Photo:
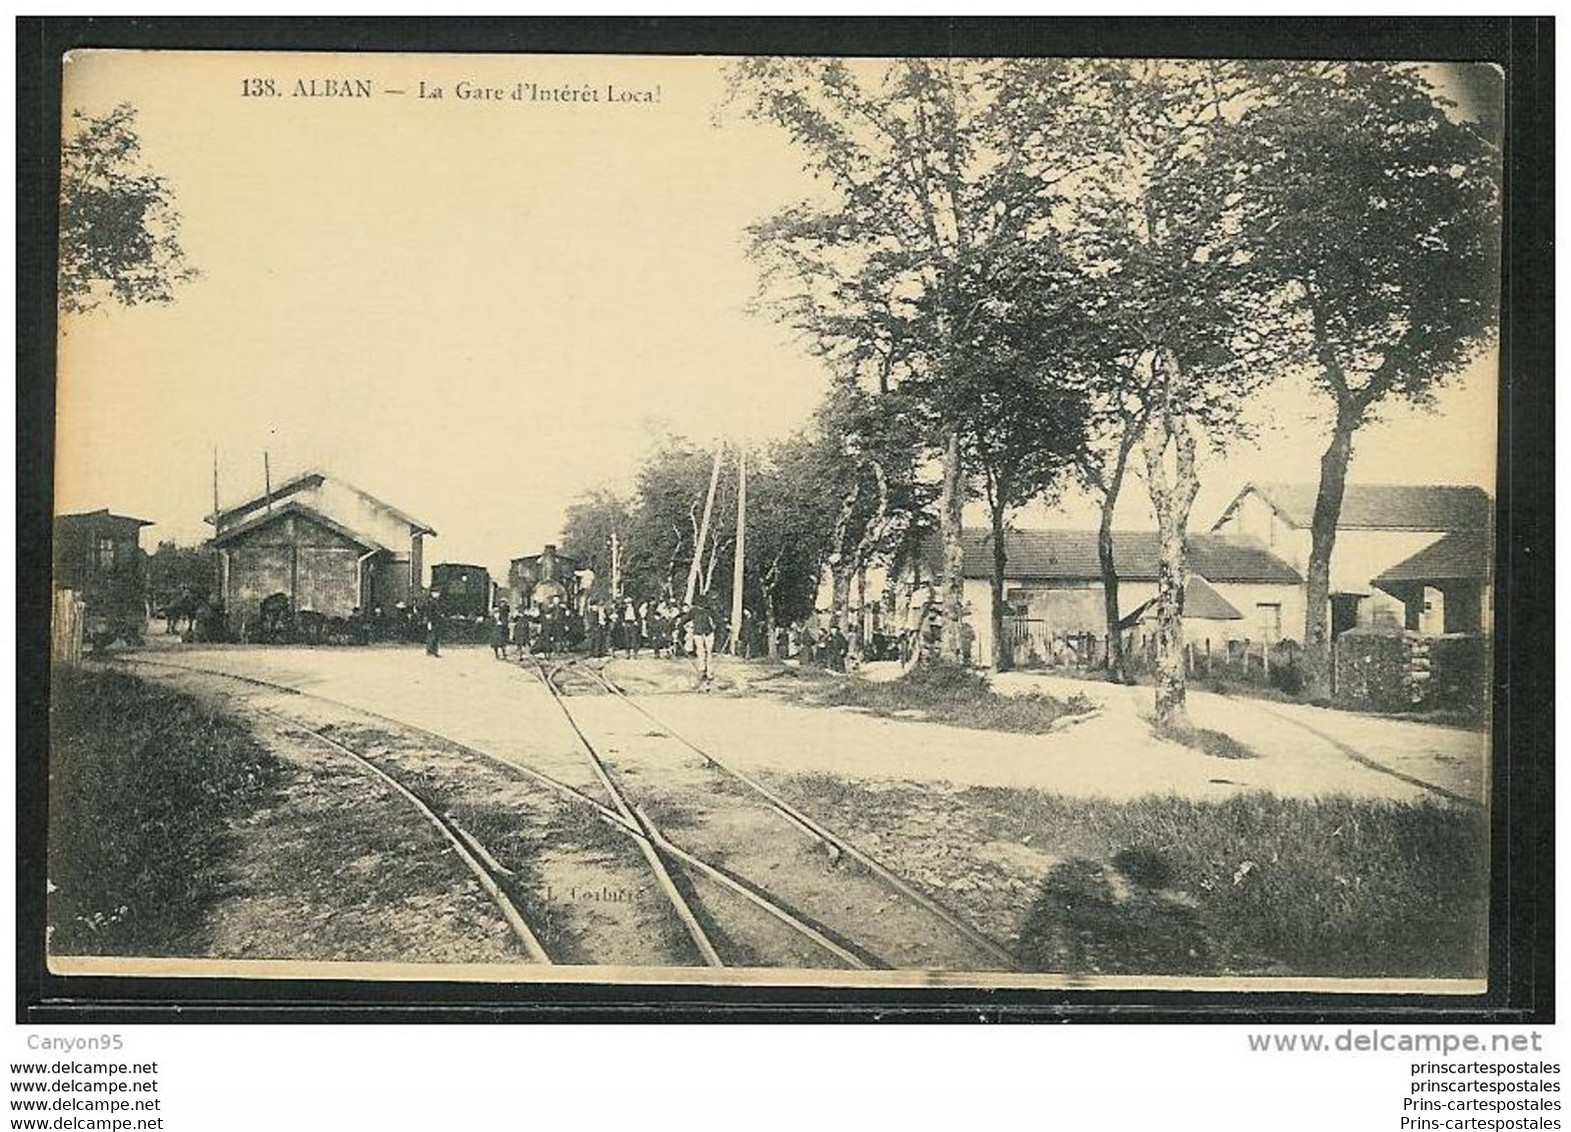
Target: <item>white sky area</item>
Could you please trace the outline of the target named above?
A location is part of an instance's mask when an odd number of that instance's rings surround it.
[[[642,458],[662,432],[762,443],[800,426],[825,390],[827,372],[770,317],[747,313],[759,276],[744,254],[745,226],[814,191],[784,135],[731,114],[714,123],[725,90],[719,59],[82,53],[66,67],[65,106],[100,114],[123,100],[136,104],[145,163],[172,183],[188,260],[204,273],[167,307],[105,308],[65,324],[60,359],[56,511],[107,508],[153,520],[143,544],[205,537],[216,445],[223,506],[262,492],[264,449],[275,481],[314,466],[354,483],[436,527],[425,561],[479,561],[495,570],[557,538],[566,504],[591,487],[628,487]],[[1358,435],[1352,481],[1494,485],[1496,359],[1491,353],[1443,393],[1436,414],[1398,407]],[[1192,527],[1204,530],[1247,480],[1316,481],[1326,407],[1304,388],[1283,384],[1255,403],[1259,440],[1207,461]],[[599,102],[461,101],[454,96],[458,80],[486,86],[589,84]],[[291,98],[296,79],[368,79],[378,91],[372,99]],[[1095,512],[1071,499],[1053,513],[1027,508],[1017,525],[1091,526]],[[1153,525],[1142,483],[1131,480],[1118,520],[1126,528]],[[272,77],[282,97],[241,98],[244,77]],[[606,87],[659,93],[657,102],[608,103]],[[446,90],[442,101],[417,98],[420,82]]]

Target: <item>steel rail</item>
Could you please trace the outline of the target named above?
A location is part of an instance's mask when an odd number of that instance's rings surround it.
[[[288,716],[264,707],[256,706],[255,710],[289,727],[302,731],[346,756],[408,801],[452,846],[461,860],[482,886],[532,960],[550,966],[553,961],[512,901],[466,843],[467,835],[462,835],[439,815],[419,796],[364,756],[337,740]]]
[[[497,764],[502,769],[514,771],[570,800],[594,810],[599,818],[613,829],[642,843],[656,841],[630,816],[625,815],[560,780],[513,761],[470,746],[451,737],[345,701],[251,676],[139,658],[119,657],[121,662],[149,665],[201,675],[215,676],[328,704],[389,723]],[[770,899],[763,891],[667,840],[662,833],[657,844],[672,856],[748,900],[776,919],[856,968],[869,969],[873,966],[850,953]],[[308,725],[276,712],[268,713],[308,731]],[[469,845],[493,862],[476,840]],[[473,838],[455,822],[454,829],[462,837]],[[500,863],[494,865],[499,871],[508,872]]]
[[[635,813],[655,845],[677,859],[742,897],[755,906],[794,930],[855,969],[871,969],[872,965],[758,892],[741,879],[696,857],[669,841],[641,808],[635,807]]]
[[[117,662],[161,667],[199,675],[216,676],[322,702],[378,720],[445,744],[519,774],[576,802],[593,808],[620,825],[626,824],[621,815],[577,788],[525,765],[469,745],[454,738],[374,710],[321,694],[258,678],[212,669],[205,669],[142,658],[118,657]]]
[[[956,931],[1009,970],[1018,970],[1017,960],[1006,949],[890,869],[788,802],[764,785],[695,744],[629,696],[592,666],[587,669],[605,689],[711,765],[735,778],[765,798],[777,812],[824,843],[856,860],[891,888],[911,900]]]
[[[712,967],[725,967],[724,963],[688,903],[677,888],[658,851],[649,830],[642,824],[610,777],[608,770],[567,706],[544,666],[536,661],[537,674],[581,744],[603,788],[612,799],[617,812],[645,835],[636,840],[660,887],[677,914],[693,943],[706,963]]]

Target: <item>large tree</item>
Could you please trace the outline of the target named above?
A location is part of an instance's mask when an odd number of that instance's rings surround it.
[[[1253,163],[1252,191],[1264,215],[1254,266],[1275,279],[1291,300],[1289,324],[1332,411],[1312,522],[1305,629],[1306,693],[1317,698],[1330,695],[1331,645],[1328,618],[1331,557],[1356,433],[1390,403],[1429,405],[1436,389],[1468,366],[1490,342],[1496,326],[1499,279],[1499,141],[1460,116],[1417,67],[1386,63],[1287,64],[1270,76],[1239,137]]]
[[[850,379],[836,380],[804,434],[817,467],[811,474],[830,510],[823,516],[829,537],[825,562],[831,583],[831,617],[849,632],[853,582],[857,586],[856,605],[861,612],[863,632],[849,634],[853,656],[860,659],[868,626],[867,571],[876,563],[893,566],[900,553],[930,528],[926,515],[934,494],[917,472],[924,426],[916,405],[903,390],[876,394],[863,389]]]
[[[596,489],[569,504],[564,518],[562,552],[591,570],[595,576],[588,595],[594,600],[603,601],[613,596],[613,588],[621,579],[615,576],[618,569],[627,572],[624,563],[631,548],[629,537],[633,526],[630,502],[616,493],[605,489]]]
[[[1086,334],[1088,282],[1071,262],[1046,246],[1001,251],[985,269],[967,274],[961,290],[974,296],[963,378],[931,392],[930,399],[958,429],[967,466],[974,470],[990,520],[992,667],[1003,672],[1013,668],[1013,651],[1006,624],[1005,581],[1007,562],[1006,534],[1010,512],[1028,502],[1056,498],[1074,471],[1087,443],[1089,399],[1073,343]]]
[[[822,198],[795,206],[754,227],[754,241],[771,279],[786,282],[779,309],[826,354],[873,372],[882,391],[914,377],[930,389],[951,391],[966,382],[967,348],[980,310],[962,291],[962,277],[985,269],[997,250],[1032,243],[1047,235],[1064,172],[1046,173],[1048,166],[1065,165],[1079,135],[1063,123],[1077,107],[1074,64],[1050,60],[910,60],[852,65],[834,59],[753,59],[733,68],[733,86],[752,115],[783,128],[824,188]],[[939,411],[934,445],[942,464],[940,518],[943,549],[944,656],[958,662],[963,652],[962,519],[967,490],[961,423]]]
[[[73,111],[70,131],[62,142],[59,248],[59,301],[64,312],[90,312],[108,299],[125,306],[172,302],[176,285],[193,279],[198,272],[187,264],[179,239],[179,217],[168,180],[143,166],[135,124],[136,108],[122,103],[100,117]]]
[[[1189,515],[1200,484],[1200,463],[1207,451],[1222,449],[1241,430],[1250,393],[1276,371],[1278,344],[1268,330],[1279,299],[1261,286],[1251,265],[1255,226],[1248,163],[1233,141],[1259,82],[1254,66],[1216,62],[1138,61],[1104,65],[1091,104],[1121,141],[1086,179],[1076,200],[1074,230],[1086,267],[1114,293],[1121,338],[1109,351],[1122,357],[1130,373],[1118,396],[1126,409],[1116,443],[1118,472],[1137,453],[1157,523],[1159,540],[1155,717],[1159,726],[1180,726],[1185,720],[1185,673],[1183,663],[1183,598],[1188,579],[1187,544]]]

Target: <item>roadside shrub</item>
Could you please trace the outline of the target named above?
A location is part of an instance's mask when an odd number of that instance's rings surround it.
[[[1411,643],[1405,632],[1377,627],[1361,627],[1347,630],[1339,636],[1334,647],[1334,660],[1336,668],[1336,701],[1347,706],[1387,711],[1411,710],[1417,702],[1412,689]]]
[[[1448,635],[1428,640],[1431,678],[1425,701],[1426,706],[1434,709],[1455,711],[1469,717],[1482,717],[1488,708],[1490,692],[1489,679],[1490,661],[1488,640],[1478,635]]]
[[[1025,733],[1043,732],[1059,717],[1088,710],[1091,702],[1078,694],[1063,700],[1040,692],[1003,696],[992,691],[986,677],[970,669],[951,665],[922,665],[888,683],[872,683],[858,679],[838,679],[815,691],[816,703],[853,706],[878,714],[917,713],[930,720],[962,727]]]
[[[244,727],[195,699],[117,672],[56,670],[52,689],[48,856],[50,949],[57,954],[170,954],[188,950],[206,907],[218,893],[230,844],[228,823],[262,803],[280,768]]]

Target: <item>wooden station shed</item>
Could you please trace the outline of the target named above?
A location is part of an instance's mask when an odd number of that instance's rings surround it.
[[[271,491],[207,517],[216,530],[211,542],[220,554],[220,589],[226,615],[234,627],[259,609],[262,600],[279,592],[288,596],[294,612],[315,612],[327,617],[347,617],[357,608],[372,616],[378,608],[388,613],[399,604],[418,605],[421,597],[423,541],[435,529],[357,487],[314,470],[287,480]]]

